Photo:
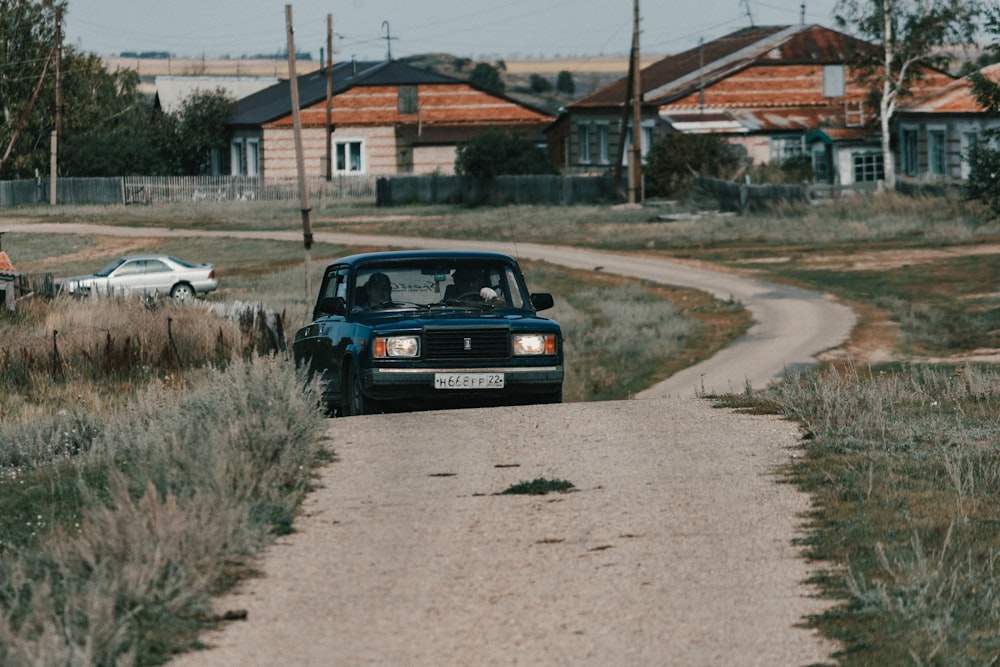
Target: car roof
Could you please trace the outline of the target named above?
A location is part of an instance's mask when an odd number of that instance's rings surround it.
[[[386,251],[354,254],[340,258],[331,262],[329,266],[345,264],[355,266],[361,264],[380,261],[389,262],[417,260],[423,259],[438,260],[459,260],[466,261],[471,260],[500,261],[512,263],[517,263],[512,256],[503,253],[484,251],[452,250],[407,250],[403,251]]]
[[[173,258],[164,254],[136,254],[134,255],[128,255],[119,257],[118,259],[123,260],[133,260],[156,259],[165,259],[169,260]]]

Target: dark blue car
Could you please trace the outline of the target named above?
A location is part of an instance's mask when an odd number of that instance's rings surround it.
[[[554,304],[550,293],[529,293],[519,265],[512,257],[500,253],[447,251],[405,251],[358,254],[337,260],[326,269],[313,314],[313,322],[296,332],[292,346],[296,363],[322,378],[325,400],[332,414],[359,415],[398,409],[561,402],[564,371],[562,331],[556,322],[536,315]]]

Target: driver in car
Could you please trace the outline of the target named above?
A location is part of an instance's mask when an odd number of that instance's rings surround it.
[[[454,284],[446,287],[445,300],[460,299],[493,302],[501,300],[500,295],[491,287],[484,271],[475,269],[459,268],[452,273]]]

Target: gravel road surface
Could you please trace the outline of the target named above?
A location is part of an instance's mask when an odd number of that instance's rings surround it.
[[[323,470],[323,487],[308,497],[294,535],[279,540],[262,562],[263,575],[219,602],[218,611],[246,609],[249,617],[205,638],[213,648],[173,660],[173,667],[276,665],[679,665],[805,665],[825,661],[836,647],[796,624],[824,607],[802,583],[810,573],[792,545],[809,500],[775,477],[775,467],[787,462],[799,438],[795,426],[780,419],[739,415],[692,397],[358,417],[331,421],[330,437],[340,459]],[[539,496],[498,495],[512,484],[541,478],[572,481],[575,492]]]
[[[480,248],[703,290],[744,303],[757,321],[745,337],[709,360],[652,387],[630,401],[368,416],[330,421],[329,439],[340,460],[323,469],[322,487],[307,498],[293,535],[280,539],[261,559],[262,576],[217,602],[219,611],[246,609],[248,617],[206,637],[211,649],[176,658],[174,666],[325,665],[803,665],[826,662],[837,646],[801,627],[803,619],[825,608],[804,583],[810,571],[794,546],[809,499],[778,479],[776,469],[794,456],[799,436],[796,425],[773,417],[753,417],[713,408],[695,392],[741,391],[747,382],[757,388],[844,341],[855,321],[852,312],[814,293],[658,259],[568,248],[317,233],[317,242],[406,247]],[[297,233],[167,230],[11,221],[3,224],[7,231],[145,236],[223,236],[301,240]],[[571,481],[576,491],[542,496],[497,495],[511,484],[540,477]]]

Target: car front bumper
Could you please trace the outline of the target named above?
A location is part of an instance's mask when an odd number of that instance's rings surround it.
[[[544,393],[559,389],[563,384],[564,368],[560,363],[551,365],[526,367],[511,366],[416,368],[378,368],[366,369],[362,375],[362,384],[366,393],[375,399],[388,400],[405,398],[428,399],[462,396],[472,398],[479,396],[518,396]],[[435,389],[435,377],[437,373],[457,374],[504,374],[504,385],[503,389]]]

